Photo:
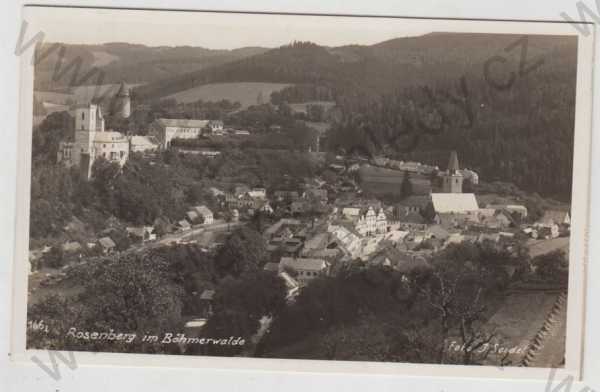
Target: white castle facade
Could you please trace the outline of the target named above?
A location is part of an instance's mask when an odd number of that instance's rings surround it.
[[[123,167],[129,156],[130,144],[128,138],[119,132],[110,131],[106,131],[105,127],[105,123],[100,106],[93,104],[77,106],[74,111],[75,121],[75,130],[74,141],[64,141],[60,143],[57,160],[64,163],[68,166],[79,166],[83,177],[90,179],[93,164],[96,159],[102,157],[111,162],[116,162]]]

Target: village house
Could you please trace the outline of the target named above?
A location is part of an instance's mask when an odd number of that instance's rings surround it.
[[[555,224],[545,224],[543,225],[537,226],[537,234],[538,238],[543,239],[551,239],[556,238],[560,236],[560,233],[559,226]]]
[[[64,253],[74,253],[81,252],[83,248],[82,247],[80,243],[76,241],[68,241],[62,245],[62,249]]]
[[[378,252],[369,260],[369,264],[388,267],[406,275],[419,270],[427,270],[431,267],[427,259],[428,252],[422,252],[402,251],[392,247],[388,247]]]
[[[207,225],[215,223],[214,222],[214,217],[213,213],[209,208],[204,205],[200,205],[193,208],[194,211],[201,220],[203,224]]]
[[[362,236],[371,236],[379,234],[384,234],[389,231],[387,216],[382,208],[375,209],[372,205],[365,208],[357,207],[346,207],[342,209],[341,216],[341,220],[352,224],[355,231]]]
[[[485,207],[489,209],[499,210],[503,210],[507,211],[511,214],[516,214],[522,219],[526,218],[528,214],[528,211],[526,207],[522,205],[508,204],[489,204]]]
[[[98,240],[98,243],[102,250],[103,254],[109,254],[113,252],[116,248],[116,245],[114,241],[109,237],[103,237]]]
[[[263,234],[263,238],[269,239],[273,237],[278,234],[280,230],[289,229],[291,233],[292,230],[297,231],[301,226],[301,221],[294,219],[287,219],[283,218],[266,229]]]
[[[406,214],[411,213],[422,213],[431,201],[430,195],[412,195],[405,198],[398,203],[394,209],[395,219],[400,219],[399,217]]]
[[[290,191],[278,190],[273,193],[273,195],[276,201],[281,202],[291,202],[296,200],[300,198],[299,192],[295,191]]]
[[[200,223],[200,217],[196,211],[192,210],[186,212],[186,218],[192,225],[195,224]]]
[[[139,136],[135,135],[129,137],[130,147],[130,151],[133,153],[146,153],[154,151],[158,149],[158,142],[151,136]]]
[[[215,290],[206,289],[201,293],[200,298],[200,302],[202,309],[202,316],[208,319],[213,313],[213,303],[215,294]]]
[[[302,258],[282,257],[279,266],[279,272],[292,272],[292,274],[296,274],[296,279],[299,283],[304,284],[308,283],[311,280],[319,276],[326,275],[328,272],[329,265],[325,260],[319,259]]]
[[[188,231],[191,229],[191,225],[190,224],[187,220],[183,219],[184,220],[180,220],[177,224],[179,231],[185,232],[183,231]]]
[[[316,250],[325,249],[330,242],[330,233],[324,232],[320,232],[305,241],[303,250],[303,254],[307,254],[311,252]]]
[[[343,225],[344,224],[337,224],[329,224],[327,231],[333,235],[333,241],[337,243],[339,247],[345,251],[351,258],[356,258],[360,256],[362,249],[362,243],[360,235],[354,230]]]
[[[224,132],[224,125],[223,121],[219,120],[210,120],[207,125],[207,129],[209,133],[214,134],[223,134]]]
[[[154,226],[141,226],[139,227],[126,227],[126,231],[131,239],[135,241],[145,242],[155,240],[157,236],[154,232]]]
[[[225,200],[227,204],[230,208],[245,209],[260,210],[264,206],[266,201],[268,201],[266,194],[266,189],[262,188],[255,188],[251,189],[245,186],[237,186],[233,192],[226,193]],[[267,211],[270,207],[270,204],[267,209]]]
[[[323,259],[331,265],[339,260],[343,257],[343,253],[340,249],[336,247],[337,248],[332,248],[316,249],[309,251],[303,251],[302,257]]]
[[[310,188],[305,191],[303,197],[309,199],[317,200],[323,203],[327,203],[328,199],[328,193],[326,189],[324,189]]]
[[[556,210],[547,210],[542,217],[538,222],[539,224],[544,225],[550,225],[555,224],[559,226],[569,226],[571,222],[570,216],[568,211]]]

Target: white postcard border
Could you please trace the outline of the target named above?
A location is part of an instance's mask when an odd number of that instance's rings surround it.
[[[592,70],[596,29],[594,24],[589,26],[594,33],[586,37],[569,24],[548,22],[490,21],[394,18],[400,23],[426,23],[434,30],[453,32],[560,35],[578,36],[578,55],[575,124],[575,147],[573,169],[572,216],[569,261],[570,266],[567,326],[566,361],[565,368],[556,370],[556,379],[572,376],[580,381],[582,364],[586,278],[588,217],[590,198],[590,165],[592,102]],[[387,363],[243,358],[199,357],[186,356],[76,352],[77,363],[84,366],[171,367],[288,372],[309,372],[342,374],[357,373],[434,377],[479,377],[546,380],[550,369],[506,367]],[[41,350],[25,350],[27,289],[27,273],[31,163],[31,142],[33,99],[33,68],[31,64],[31,53],[21,56],[21,68],[18,145],[16,231],[13,290],[13,315],[11,337],[11,360],[16,363],[31,363],[32,355],[43,355]],[[28,30],[30,35],[43,30],[45,13],[49,7],[31,7],[24,8],[24,18],[29,24]],[[109,12],[165,12],[165,16],[174,16],[179,11],[123,11],[115,10]],[[319,16],[319,18],[353,18],[350,16]],[[286,15],[270,17],[300,18],[304,16]],[[257,16],[262,14],[242,14],[246,17]],[[90,9],[80,8],[82,14]],[[229,13],[238,18],[241,14]],[[199,13],[199,17],[211,15]],[[58,7],[52,12],[61,12]],[[378,21],[383,17],[372,17]]]

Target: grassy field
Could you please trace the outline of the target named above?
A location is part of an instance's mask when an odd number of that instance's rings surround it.
[[[104,51],[92,51],[92,53],[94,57],[94,62],[91,66],[97,67],[101,67],[107,65],[120,59],[119,57]]]
[[[286,87],[290,86],[290,84],[274,83],[243,82],[238,83],[223,83],[207,84],[164,97],[162,98],[175,98],[178,102],[187,103],[194,102],[198,100],[209,101],[215,102],[226,99],[233,102],[240,102],[243,108],[257,104],[262,93],[262,102],[266,103],[270,102],[270,95],[275,91],[279,91]]]

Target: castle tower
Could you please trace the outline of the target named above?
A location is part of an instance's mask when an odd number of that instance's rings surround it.
[[[447,172],[443,175],[442,190],[443,193],[462,193],[462,186],[464,178],[460,172],[458,160],[456,151],[452,151],[450,155],[449,163]]]
[[[72,160],[74,164],[79,166],[83,177],[88,179],[91,175],[91,167],[93,163],[95,153],[94,148],[94,140],[97,132],[104,132],[104,119],[100,107],[94,104],[80,105],[75,108],[75,140],[72,153]]]
[[[114,114],[122,118],[129,118],[131,114],[131,101],[129,88],[122,82],[117,93],[115,103]]]

